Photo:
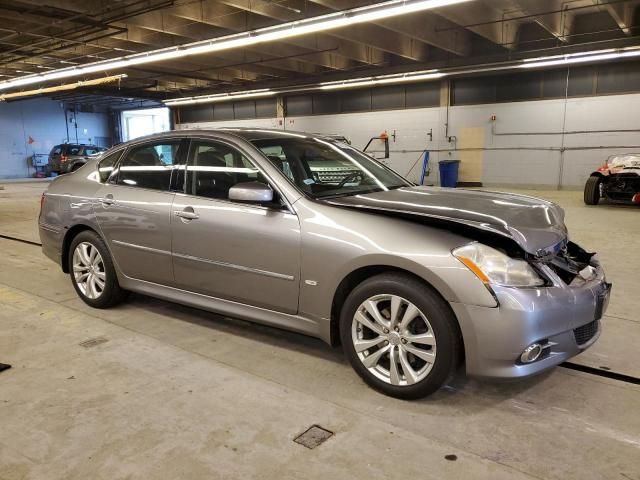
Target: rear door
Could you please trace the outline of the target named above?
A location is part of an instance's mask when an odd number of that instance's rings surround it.
[[[133,278],[166,285],[173,284],[171,252],[171,207],[174,195],[170,188],[172,175],[180,161],[185,141],[179,138],[165,138],[129,147],[113,171],[107,183],[100,188],[94,211],[102,232],[119,267],[124,274]]]
[[[57,145],[52,148],[49,154],[48,163],[51,171],[59,171],[60,165],[60,159],[63,152],[63,145]]]
[[[229,189],[237,183],[256,181],[270,183],[253,162],[234,145],[219,141],[194,139],[191,143],[186,172],[185,193],[176,195],[173,206],[172,226],[174,275],[177,287],[207,295],[288,313],[297,313],[300,270],[300,228],[297,216],[278,200],[278,192],[274,189],[276,202],[268,204],[253,204],[230,201],[228,197]]]

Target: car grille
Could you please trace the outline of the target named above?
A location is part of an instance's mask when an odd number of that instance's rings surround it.
[[[591,322],[575,329],[574,330],[574,334],[577,344],[581,346],[589,342],[597,334],[599,327],[599,320],[595,320]]]

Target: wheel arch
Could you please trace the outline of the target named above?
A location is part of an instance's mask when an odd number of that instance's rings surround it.
[[[63,239],[62,247],[61,252],[61,266],[64,273],[69,273],[68,263],[69,259],[69,248],[74,238],[79,234],[84,231],[88,230],[100,235],[93,227],[85,224],[76,224],[67,230]]]
[[[377,264],[359,267],[347,274],[338,285],[334,293],[331,307],[330,324],[330,342],[332,346],[338,346],[340,343],[340,312],[344,303],[351,291],[366,279],[376,275],[387,273],[399,273],[414,278],[435,292],[442,300],[456,320],[455,325],[459,336],[461,340],[461,349],[464,356],[464,345],[461,328],[457,317],[444,295],[430,282],[421,276],[409,270],[400,267],[382,264]]]

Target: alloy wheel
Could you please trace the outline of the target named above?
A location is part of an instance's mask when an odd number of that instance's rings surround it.
[[[428,376],[433,366],[436,356],[436,339],[428,319],[414,304],[400,296],[385,294],[368,298],[357,309],[352,322],[352,341],[357,356],[370,373],[382,381],[395,386],[404,386],[416,384]]]
[[[75,282],[82,294],[91,299],[97,299],[104,292],[106,276],[104,263],[99,251],[95,246],[87,242],[82,242],[77,245],[73,254],[73,274]]]

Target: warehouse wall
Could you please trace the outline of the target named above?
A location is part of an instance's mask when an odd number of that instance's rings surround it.
[[[26,177],[33,173],[33,169],[28,168],[28,159],[34,154],[48,154],[52,147],[67,140],[65,112],[60,102],[42,98],[13,102],[0,102],[0,178],[13,178]],[[95,141],[96,137],[110,137],[107,113],[87,113],[77,112],[78,142],[83,143],[90,143]],[[69,124],[69,141],[75,142],[75,128],[73,124]]]
[[[442,107],[289,117],[283,119],[269,118],[230,121],[182,123],[178,128],[189,128],[231,126],[248,126],[262,128],[280,128],[313,132],[343,134],[356,146],[362,149],[370,138],[384,131],[397,136],[394,142],[391,138],[389,164],[400,173],[415,181],[419,178],[421,163],[421,150],[426,149],[432,150],[432,171],[427,182],[438,183],[435,161],[448,158],[463,160],[462,181],[481,181],[486,185],[506,185],[541,186],[548,188],[582,186],[590,173],[609,155],[622,152],[640,151],[640,132],[560,134],[562,132],[600,130],[625,130],[640,129],[640,94],[632,94],[550,100],[457,106],[450,107],[448,136],[457,137],[450,144],[445,137],[446,107]],[[474,169],[464,169],[474,162],[480,171],[480,179],[474,177]],[[376,155],[381,155],[382,143],[378,142],[369,147],[377,150]],[[496,115],[495,134],[490,119],[492,115]],[[433,141],[427,134],[433,128]],[[525,133],[529,135],[512,135],[509,133]],[[546,132],[550,135],[530,135]]]

